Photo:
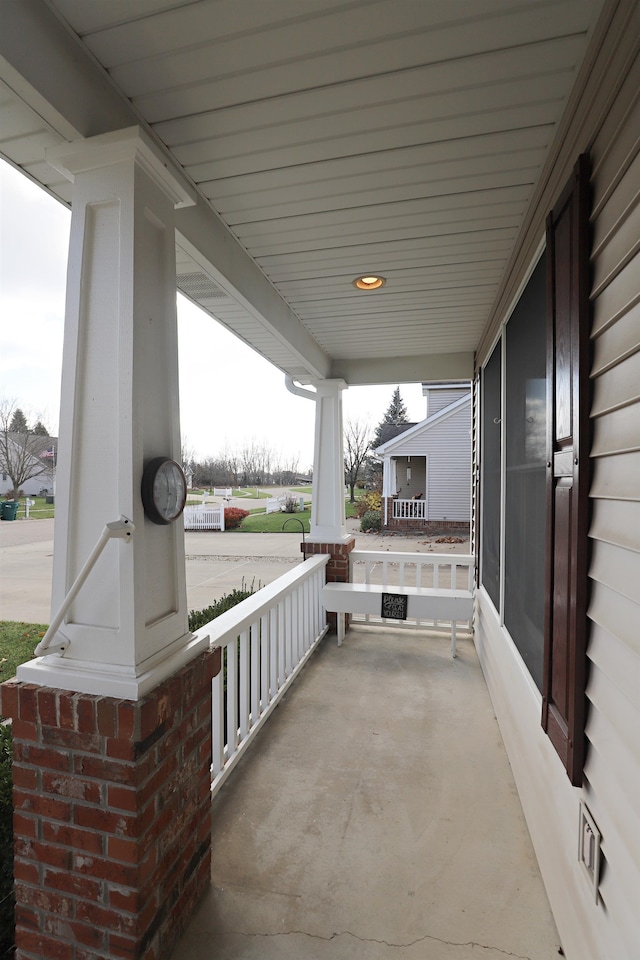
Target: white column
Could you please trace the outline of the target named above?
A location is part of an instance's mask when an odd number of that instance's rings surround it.
[[[166,526],[155,525],[144,517],[140,491],[143,467],[150,459],[164,455],[180,461],[174,226],[175,206],[193,203],[190,187],[178,170],[170,170],[146,134],[137,127],[58,147],[47,153],[47,160],[74,183],[68,276],[56,498],[52,617],[58,612],[70,588],[94,548],[106,524],[125,517],[136,526],[131,541],[109,540],[51,642],[67,646],[62,655],[47,654],[18,668],[19,679],[82,692],[138,699],[207,646],[207,640],[197,642],[188,631],[182,518]]]
[[[342,402],[342,392],[348,385],[342,380],[322,380],[312,382],[316,390],[315,436],[312,507],[309,541],[336,543],[349,540],[345,524],[345,499]]]
[[[383,497],[391,497],[395,494],[397,489],[396,480],[396,461],[389,456],[385,456],[383,460],[383,488],[382,493]]]

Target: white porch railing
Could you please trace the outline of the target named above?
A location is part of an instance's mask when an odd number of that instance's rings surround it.
[[[184,525],[184,530],[217,530],[224,531],[225,527],[224,522],[224,504],[200,504],[186,506],[183,513]]]
[[[212,725],[212,793],[218,790],[262,725],[328,629],[322,601],[322,588],[325,582],[325,568],[330,557],[322,555],[307,560],[197,631],[196,636],[209,636],[211,643],[222,646],[222,669],[213,682]]]
[[[426,501],[421,499],[417,500],[396,499],[392,501],[393,509],[392,513],[393,519],[425,520],[427,516],[426,511]]]
[[[430,554],[381,551],[354,551],[350,555],[350,581],[356,583],[378,584],[392,591],[394,586],[411,586],[474,591],[474,559],[472,555],[462,554]],[[381,617],[353,614],[352,622],[384,623]],[[416,628],[424,625],[425,621],[408,621],[393,621],[395,625]],[[432,627],[439,627],[438,621],[426,621]],[[442,628],[448,630],[451,623],[445,623]]]

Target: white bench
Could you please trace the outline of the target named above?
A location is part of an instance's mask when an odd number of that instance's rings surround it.
[[[407,617],[415,620],[451,621],[451,655],[456,658],[456,621],[471,621],[473,614],[473,596],[470,590],[398,586],[387,587],[377,584],[337,583],[328,583],[323,588],[323,603],[326,611],[338,613],[337,631],[338,635],[338,645],[341,645],[345,634],[345,614],[358,614],[381,615],[383,593],[407,596]]]

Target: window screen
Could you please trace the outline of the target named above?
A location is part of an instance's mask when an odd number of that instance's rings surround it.
[[[499,611],[500,591],[500,539],[501,427],[501,345],[499,341],[482,372],[482,441],[481,462],[482,466],[481,581],[495,606]]]
[[[505,442],[506,466],[505,497],[505,565],[504,622],[537,686],[541,690],[543,673],[546,492],[546,260],[543,255],[506,326],[505,382],[506,386]]]

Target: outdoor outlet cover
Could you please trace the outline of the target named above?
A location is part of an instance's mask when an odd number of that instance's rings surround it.
[[[593,890],[596,904],[598,903],[599,895],[601,834],[594,821],[585,803],[580,800],[579,821],[578,858],[586,877]]]

